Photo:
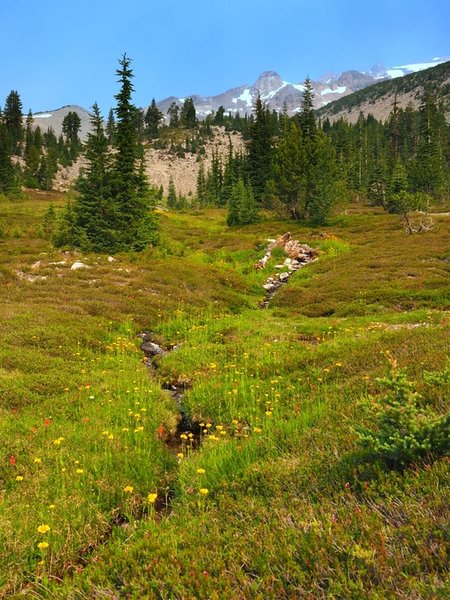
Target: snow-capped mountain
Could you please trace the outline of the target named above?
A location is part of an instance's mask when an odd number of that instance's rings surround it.
[[[227,113],[245,115],[250,114],[258,94],[273,110],[282,111],[285,105],[289,114],[294,114],[299,111],[304,89],[303,82],[293,83],[283,80],[277,72],[267,71],[260,75],[254,83],[240,86],[214,96],[208,96],[192,95],[198,117],[203,118],[215,111],[222,105]],[[391,79],[432,67],[447,61],[450,57],[436,57],[427,62],[397,66],[387,68],[380,64],[373,66],[368,72],[361,72],[354,70],[346,71],[339,75],[328,73],[313,83],[316,108],[320,108],[333,101],[385,79]],[[165,116],[169,107],[173,102],[181,106],[185,99],[172,96],[156,103]]]

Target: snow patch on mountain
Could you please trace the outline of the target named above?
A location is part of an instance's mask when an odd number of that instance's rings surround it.
[[[49,118],[53,116],[51,113],[42,113],[38,114],[33,114],[33,118]]]
[[[247,106],[247,107],[251,107],[253,104],[253,100],[250,89],[246,88],[241,94],[241,95],[236,98],[232,98],[232,102],[235,104],[239,101],[245,102]]]
[[[344,92],[348,89],[347,88],[346,86],[338,86],[338,87],[334,89],[328,88],[325,89],[320,92],[321,95],[332,94],[332,93],[339,94],[346,93]]]

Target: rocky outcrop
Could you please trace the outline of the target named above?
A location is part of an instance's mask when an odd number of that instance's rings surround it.
[[[308,264],[317,258],[318,252],[306,244],[302,244],[297,240],[293,240],[290,231],[276,239],[269,239],[264,257],[256,263],[255,268],[264,269],[272,256],[272,250],[277,247],[283,249],[288,256],[282,264],[275,265],[275,269],[282,271],[270,276],[262,286],[266,292],[266,296],[260,303],[260,308],[267,308],[273,296],[282,285],[287,283],[292,274],[302,267]]]

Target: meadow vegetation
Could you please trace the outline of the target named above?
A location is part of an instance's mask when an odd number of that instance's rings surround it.
[[[159,215],[161,244],[136,254],[119,253],[114,256],[54,249],[42,230],[42,220],[51,204],[60,215],[66,198],[53,192],[29,192],[25,201],[0,200],[0,278],[2,315],[0,337],[0,597],[61,598],[444,598],[450,594],[448,574],[449,473],[448,444],[450,307],[448,217],[435,217],[435,228],[422,235],[406,235],[398,216],[356,203],[322,229],[267,218],[241,228],[226,227],[226,209],[206,209],[188,213],[165,211]],[[276,261],[263,270],[253,269],[268,242],[289,230],[295,238],[319,250],[319,259],[294,274],[265,310],[259,308],[265,281]],[[412,429],[421,449],[404,457],[389,432],[399,422]],[[152,373],[146,367],[139,334],[146,331],[169,353],[155,359]],[[392,399],[400,388],[408,403],[406,418]],[[422,433],[439,422],[435,448]],[[163,388],[184,388],[180,406]],[[192,428],[179,429],[180,410]],[[70,267],[77,259],[87,266],[74,271]],[[383,455],[385,442],[395,454]]]

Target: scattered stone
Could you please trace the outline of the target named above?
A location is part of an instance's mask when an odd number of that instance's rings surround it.
[[[31,269],[35,270],[40,268],[42,263],[39,259],[38,261],[34,263],[31,265]]]
[[[141,349],[148,359],[155,356],[165,356],[167,353],[163,348],[156,343],[151,340],[151,335],[146,332],[141,335],[142,340]]]
[[[60,261],[50,262],[49,265],[56,266],[62,266],[66,265],[66,260],[64,260]]]
[[[77,261],[71,265],[71,270],[77,270],[85,268],[92,268],[80,261]]]
[[[269,244],[267,247],[264,257],[255,264],[255,269],[261,269],[265,267],[271,255],[271,250],[277,247],[281,247],[288,255],[283,264],[274,265],[276,270],[280,270],[286,267],[289,270],[279,273],[276,278],[270,276],[262,287],[266,292],[266,298],[258,304],[263,308],[268,308],[271,299],[281,285],[286,284],[291,274],[317,258],[317,251],[306,244],[301,244],[299,241],[291,239],[291,233],[288,232],[274,240],[268,239]]]
[[[107,259],[109,261],[107,262],[113,263],[111,262],[116,262],[116,259],[114,257],[110,256],[109,255]]]
[[[18,271],[16,272],[18,279],[26,281],[33,283],[37,281],[43,281],[47,279],[47,276],[43,276],[27,274],[22,271]]]
[[[267,292],[275,291],[276,287],[273,283],[267,283],[262,286]]]

